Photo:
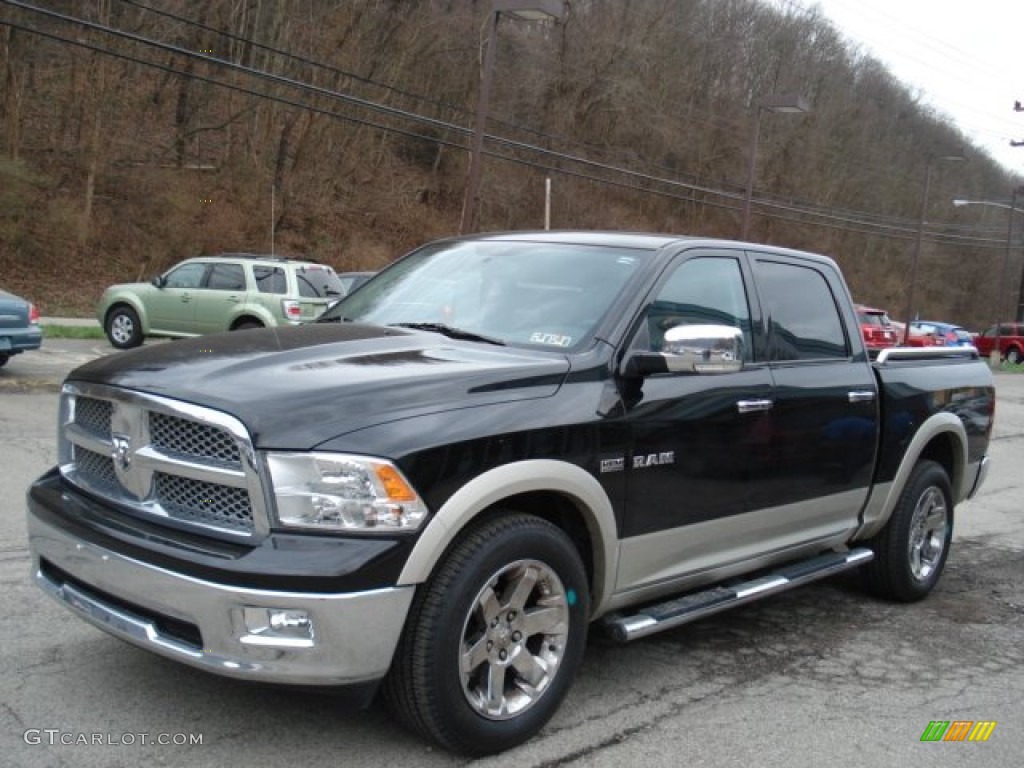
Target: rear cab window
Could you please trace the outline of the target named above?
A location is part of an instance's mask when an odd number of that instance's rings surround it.
[[[815,267],[759,259],[757,263],[757,280],[758,292],[764,308],[768,346],[768,360],[775,361],[815,360],[847,358],[851,353],[837,301],[825,276]]]

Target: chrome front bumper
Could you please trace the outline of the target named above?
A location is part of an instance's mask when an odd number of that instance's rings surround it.
[[[377,681],[387,673],[415,590],[412,586],[342,594],[282,592],[233,587],[180,575],[75,539],[29,513],[28,520],[33,579],[49,595],[87,621],[117,637],[164,656],[220,675],[256,681],[292,685],[331,686],[357,685]],[[273,638],[254,633],[246,620],[246,611],[263,608],[304,611],[312,624],[308,639]],[[196,641],[167,627],[194,626]]]

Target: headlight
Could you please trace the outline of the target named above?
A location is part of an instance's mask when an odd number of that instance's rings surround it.
[[[389,461],[352,455],[321,453],[268,453],[267,460],[276,499],[277,519],[283,526],[322,530],[369,531],[416,530],[427,515],[427,508],[396,466]]]

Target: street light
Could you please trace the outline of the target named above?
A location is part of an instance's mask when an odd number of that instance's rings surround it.
[[[494,0],[488,19],[488,27],[484,60],[482,67],[475,123],[471,143],[468,174],[460,225],[460,235],[476,231],[480,192],[481,158],[497,43],[497,32],[500,15],[504,13],[529,21],[549,20],[559,20],[564,16],[564,0]]]
[[[906,323],[904,333],[904,345],[909,340],[911,325],[914,318],[914,297],[919,268],[920,253],[922,248],[923,232],[925,224],[931,179],[932,165],[936,160],[949,161],[963,161],[967,159],[962,152],[956,155],[929,155],[926,161],[926,170],[922,196],[921,207],[913,255],[910,281],[907,300]]]
[[[958,207],[972,205],[980,205],[1008,209],[1008,222],[1006,248],[999,286],[1000,295],[996,302],[995,338],[994,351],[998,358],[994,358],[998,361],[1001,357],[1001,328],[1003,313],[1003,295],[1008,277],[1009,266],[1012,249],[1013,227],[1013,213],[1020,213],[1024,212],[1016,207],[1018,195],[1024,194],[1024,185],[1013,189],[1009,203],[993,201],[976,201],[961,199],[953,199],[953,205]],[[1021,284],[1018,294],[1018,316],[1024,304],[1024,270],[1022,270]]]
[[[751,207],[756,166],[756,156],[758,148],[760,128],[761,112],[766,111],[774,113],[805,113],[810,111],[810,105],[806,98],[801,95],[784,95],[773,94],[760,98],[755,103],[755,111],[753,131],[749,150],[747,176],[741,223],[740,240],[747,240],[750,222]]]

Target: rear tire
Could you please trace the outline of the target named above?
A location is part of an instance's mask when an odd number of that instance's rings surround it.
[[[950,481],[942,466],[931,460],[922,460],[914,468],[888,523],[868,544],[874,551],[876,558],[864,567],[868,590],[878,596],[902,602],[913,602],[924,598],[937,584],[948,556],[953,530],[953,502]]]
[[[0,353],[0,367],[3,367],[9,360],[11,356],[7,353]]]
[[[255,320],[243,320],[233,327],[231,330],[247,330],[260,329],[265,327],[263,324]]]
[[[527,741],[549,721],[566,694],[583,656],[589,612],[588,582],[579,554],[566,534],[552,524],[530,515],[514,514],[490,520],[471,529],[453,547],[429,582],[418,591],[382,693],[390,712],[407,727],[453,751],[476,756],[499,752]]]
[[[119,305],[111,309],[107,315],[105,325],[105,332],[112,346],[118,349],[127,349],[139,346],[143,341],[143,335],[139,317],[133,308],[123,305]]]
[[[1020,363],[1022,358],[1021,353],[1019,349],[1015,347],[1012,347],[1007,350],[1006,361],[1011,364],[1016,365]]]

